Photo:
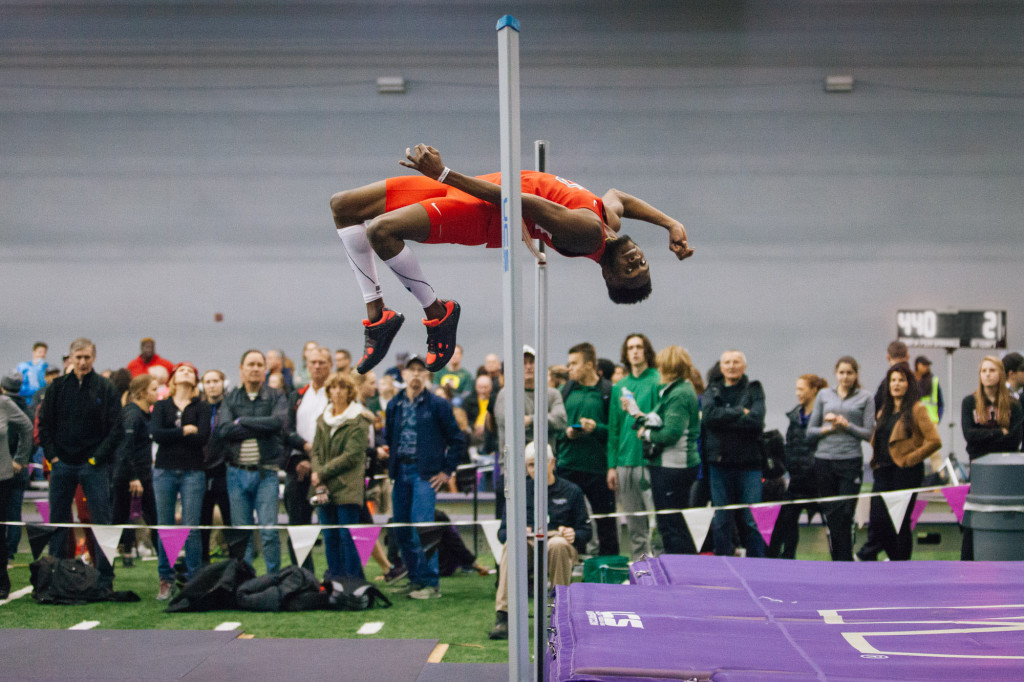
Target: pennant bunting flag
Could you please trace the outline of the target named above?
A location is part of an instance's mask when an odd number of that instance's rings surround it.
[[[503,549],[503,545],[498,538],[498,533],[500,526],[500,520],[488,520],[480,523],[492,554],[496,565],[500,563]]]
[[[311,551],[320,533],[320,528],[315,525],[297,525],[295,526],[288,526],[287,530],[294,551],[296,556],[296,565],[302,566]]]
[[[169,563],[173,566],[185,543],[191,530],[187,528],[165,528],[163,529],[158,529],[159,538],[162,544]]]
[[[696,547],[699,552],[705,541],[709,532],[714,514],[714,510],[707,507],[701,507],[682,510],[683,516],[692,538]]]
[[[917,499],[911,512],[911,522],[910,526],[912,530],[915,528],[923,513],[928,504],[928,500]]]
[[[870,513],[871,497],[862,495],[857,498],[857,503],[855,508],[854,519],[858,528],[863,528],[868,524],[870,517]]]
[[[42,519],[43,523],[50,523],[50,508],[48,500],[35,500],[36,507]]]
[[[750,510],[766,545],[770,544],[774,528],[781,509],[781,504],[765,506],[753,506]]]
[[[114,560],[118,555],[117,549],[122,533],[122,528],[100,525],[91,525],[91,529],[96,540],[97,544],[109,563],[113,564]]]
[[[942,492],[956,517],[959,523],[962,523],[964,514],[964,507],[966,499],[970,487],[969,483],[964,485],[943,488]]]
[[[904,491],[883,492],[881,495],[890,516],[894,529],[898,532],[901,527],[907,511],[913,493]]]
[[[350,533],[363,566],[366,566],[371,556],[373,550],[381,531],[381,527],[368,527],[364,528],[356,528],[350,529]]]

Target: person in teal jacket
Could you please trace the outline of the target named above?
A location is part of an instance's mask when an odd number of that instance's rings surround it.
[[[659,511],[688,507],[689,493],[698,473],[700,461],[697,449],[697,439],[700,433],[700,416],[696,392],[689,379],[692,363],[688,352],[680,346],[670,345],[657,354],[656,363],[663,380],[658,392],[659,398],[656,409],[642,418],[642,426],[637,432],[647,462],[655,508]],[[667,554],[697,554],[697,549],[681,515],[677,514],[657,514],[656,521]]]

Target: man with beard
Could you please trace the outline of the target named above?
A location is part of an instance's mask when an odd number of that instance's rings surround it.
[[[385,307],[373,256],[378,255],[423,306],[428,339],[426,369],[434,373],[445,366],[455,351],[459,306],[456,301],[439,299],[424,277],[417,260],[405,241],[501,247],[500,174],[470,177],[445,167],[438,150],[422,144],[406,151],[406,158],[399,163],[424,175],[391,178],[333,195],[331,202],[333,218],[366,304],[368,317],[364,322],[364,354],[356,369],[363,374],[382,360],[404,320],[403,314]],[[523,231],[529,245],[537,238],[564,256],[589,258],[600,265],[611,300],[617,303],[635,303],[646,299],[651,290],[649,267],[640,248],[626,236],[619,234],[622,218],[633,218],[667,229],[670,249],[680,261],[692,255],[684,225],[641,200],[613,188],[599,198],[578,184],[544,172],[522,171]]]

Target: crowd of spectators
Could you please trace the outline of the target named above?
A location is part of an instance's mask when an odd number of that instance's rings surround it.
[[[96,372],[96,345],[81,337],[72,342],[63,367],[49,367],[45,342],[0,382],[0,509],[19,522],[33,451],[49,476],[50,521],[70,523],[77,494],[80,521],[125,524],[136,499],[146,524],[212,525],[215,507],[225,524],[270,526],[279,524],[281,479],[288,525],[310,524],[314,513],[326,525],[372,522],[371,511],[402,523],[434,522],[438,492],[464,491],[481,482],[477,475],[456,476],[458,466],[472,460],[494,463],[495,517],[504,520],[504,375],[500,357],[489,353],[474,374],[465,367],[460,346],[447,367],[431,376],[421,358],[402,353],[380,376],[354,373],[350,352],[307,341],[296,364],[281,350],[246,350],[236,373],[170,361],[157,355],[154,339],[141,339],[139,355],[119,370]],[[728,348],[704,376],[684,348],[673,344],[657,351],[644,334],[632,333],[624,338],[617,362],[599,358],[593,345],[584,341],[568,347],[565,364],[548,367],[546,387],[535,386],[534,349],[524,346],[526,443],[533,442],[533,398],[538,387],[547,391],[548,435],[555,461],[549,482],[599,517],[568,533],[569,524],[548,528],[565,556],[676,553],[710,550],[720,555],[796,557],[800,511],[823,515],[833,560],[910,559],[909,521],[894,529],[879,498],[873,499],[868,541],[854,554],[853,499],[784,506],[767,548],[749,509],[716,511],[706,546],[698,548],[681,514],[657,514],[654,535],[644,512],[762,502],[768,489],[780,501],[858,494],[864,477],[864,442],[870,445],[875,492],[919,487],[928,457],[937,476],[944,466],[936,424],[944,411],[943,396],[926,357],[917,358],[912,369],[906,345],[893,341],[887,351],[890,368],[873,397],[862,388],[857,360],[845,355],[834,364],[835,384],[814,374],[800,374],[785,440],[785,472],[780,485],[766,486],[765,445],[765,394],[741,351]],[[962,401],[962,422],[969,458],[1022,447],[1024,357],[1014,353],[981,362],[978,388]],[[422,534],[409,527],[394,529],[390,557],[380,541],[373,555],[390,583],[406,579],[404,592],[415,599],[440,597],[438,552],[425,551]],[[185,540],[184,567],[177,570],[154,534],[160,579],[158,599],[170,598],[176,578],[188,580],[211,557],[211,532],[195,530]],[[324,532],[328,579],[363,575],[348,531]],[[248,560],[261,551],[268,574],[281,570],[280,532],[267,528],[245,549]],[[135,533],[124,532],[119,550],[122,565],[129,568],[138,549]],[[64,557],[76,549],[63,528],[50,541],[50,553]],[[105,585],[113,582],[113,563],[93,546],[91,555]],[[0,526],[5,555],[16,550],[21,528]],[[606,515],[626,511],[625,547],[620,550],[620,521]],[[970,531],[964,533],[963,558],[973,558]],[[555,582],[567,581],[561,557]],[[464,569],[480,568],[470,552]],[[0,594],[10,586],[0,578]]]

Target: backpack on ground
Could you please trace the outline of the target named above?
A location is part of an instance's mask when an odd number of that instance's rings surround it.
[[[240,559],[229,559],[202,567],[185,585],[179,593],[173,597],[165,610],[167,612],[201,612],[219,610],[232,610],[236,608],[236,591],[239,585],[255,577],[255,571],[248,563]]]
[[[59,559],[48,555],[41,557],[30,565],[31,583],[33,587],[33,598],[40,604],[51,604],[79,605],[91,602],[108,601],[139,601],[139,597],[131,592],[115,592],[109,587],[101,586],[99,570],[76,559]]]
[[[392,605],[391,601],[375,586],[363,579],[351,577],[345,577],[330,581],[331,592],[328,601],[330,609],[348,611],[359,611],[371,609],[378,604],[383,608],[387,608]]]

